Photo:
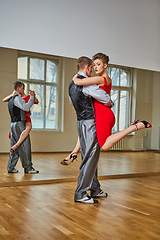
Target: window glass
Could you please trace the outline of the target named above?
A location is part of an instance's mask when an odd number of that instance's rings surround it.
[[[57,64],[54,63],[54,62],[47,60],[47,74],[46,81],[49,82],[55,82],[56,84],[57,80],[57,71],[58,73],[57,68]]]
[[[129,92],[127,91],[121,91],[120,94],[120,104],[119,119],[119,131],[120,131],[128,127],[128,119],[129,121],[128,117],[129,103]]]
[[[18,79],[27,79],[28,64],[28,57],[20,57],[22,58],[18,58]]]
[[[116,121],[114,126],[112,130],[114,132],[118,131],[118,124],[117,126],[118,120],[117,122],[118,118],[118,90],[111,90],[111,98],[114,103],[114,108],[113,106],[112,110],[115,116]]]
[[[115,115],[116,121],[115,125],[112,130],[115,132],[120,131],[126,128],[130,125],[130,111],[131,87],[131,70],[126,68],[126,69],[119,67],[113,67],[109,66],[107,70],[109,76],[109,72],[112,80],[112,85],[111,98],[115,105],[114,106],[112,109]]]
[[[28,84],[24,83],[24,92],[27,96],[28,93],[28,90],[27,85]]]
[[[37,98],[39,102],[38,104],[34,104],[31,109],[31,113],[32,127],[35,128],[44,128],[44,86],[42,85],[34,84],[30,84],[30,86],[29,86],[31,90],[35,91],[36,95]]]
[[[30,79],[44,80],[44,66],[45,68],[44,63],[45,63],[44,60],[32,58],[30,58]]]
[[[120,85],[122,86],[129,87],[130,85],[130,76],[129,72],[125,71],[126,70],[121,70],[121,79],[120,77],[121,81]]]
[[[46,128],[57,128],[57,88],[53,86],[47,86],[46,89]]]
[[[109,77],[110,75],[110,67],[107,67],[107,71]]]
[[[119,86],[119,68],[111,68],[111,73],[112,85],[115,86]]]

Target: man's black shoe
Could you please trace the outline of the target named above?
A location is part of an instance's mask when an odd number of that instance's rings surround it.
[[[92,198],[106,197],[109,195],[101,190],[97,195]]]
[[[8,171],[8,173],[18,173],[18,170],[14,168],[14,169],[11,170],[13,171]]]
[[[98,203],[98,201],[88,196],[85,197],[81,199],[75,200],[75,202],[80,203],[86,203],[91,204]]]
[[[34,169],[33,167],[31,170],[25,170],[25,173],[30,174],[38,174],[39,172],[39,171]]]

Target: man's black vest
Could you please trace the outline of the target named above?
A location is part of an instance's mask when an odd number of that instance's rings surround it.
[[[20,108],[16,107],[14,104],[14,98],[18,96],[13,96],[8,102],[8,107],[11,119],[11,122],[16,122],[21,121],[21,112]]]
[[[91,98],[84,95],[82,91],[83,87],[84,86],[78,86],[74,84],[74,81],[72,81],[69,85],[69,95],[72,101],[74,107],[76,111],[78,121],[82,120],[86,120],[93,119],[95,118],[93,108],[93,104]],[[85,78],[85,77],[81,75],[79,75],[76,77],[82,79]]]

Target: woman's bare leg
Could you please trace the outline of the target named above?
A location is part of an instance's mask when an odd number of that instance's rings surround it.
[[[73,151],[61,162],[63,166],[64,165],[68,165],[74,160],[71,158],[70,157],[72,153],[72,156],[76,156],[79,150],[80,150],[80,146],[79,137],[78,137],[76,145]]]
[[[140,130],[145,128],[145,126],[142,122],[138,122],[137,124],[132,125],[125,129],[121,131],[114,134],[113,134],[106,139],[106,141],[102,147],[102,150],[107,151],[116,144],[123,138],[130,133],[135,131]]]
[[[26,122],[25,125],[25,129],[21,134],[19,139],[15,145],[13,146],[12,147],[10,151],[14,150],[13,151],[17,148],[18,148],[18,147],[26,138],[29,134],[32,128],[32,124],[30,122]]]

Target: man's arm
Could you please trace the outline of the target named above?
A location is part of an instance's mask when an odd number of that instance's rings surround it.
[[[100,102],[106,106],[111,107],[112,105],[112,104],[109,94],[106,93],[103,89],[99,88],[99,86],[95,84],[96,85],[91,85],[84,87],[83,88],[83,93],[88,96],[91,96],[96,99],[96,100]]]
[[[18,97],[15,97],[14,101],[14,105],[21,109],[21,110],[25,111],[29,111],[31,107],[34,103],[34,96],[30,96],[30,98],[28,102],[26,103],[20,95],[16,96]]]

